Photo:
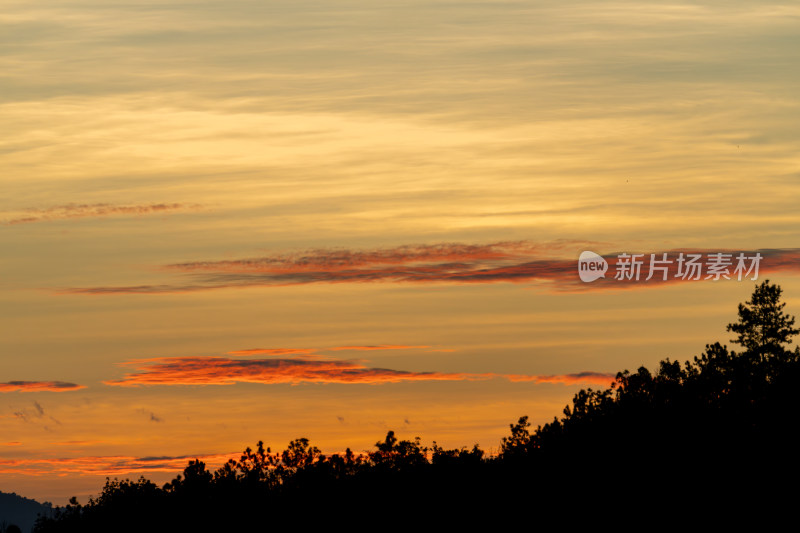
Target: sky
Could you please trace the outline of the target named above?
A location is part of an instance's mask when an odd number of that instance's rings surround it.
[[[726,327],[758,282],[768,279],[782,286],[789,314],[800,314],[800,6],[793,2],[371,1],[302,0],[134,2],[4,0],[0,20],[0,490],[60,504],[99,493],[106,476],[167,482],[196,456],[214,468],[260,440],[275,450],[302,436],[327,453],[368,451],[392,429],[402,438],[495,450],[523,414],[536,426],[557,417],[580,388],[608,386],[619,371],[692,358],[716,340],[731,345]],[[609,265],[604,277],[587,283],[579,278],[578,259],[583,250],[598,253]],[[706,268],[697,280],[680,274],[678,259],[695,254]],[[635,280],[620,254],[641,254],[642,277]],[[647,281],[651,258],[672,262]],[[715,256],[730,280],[706,270]],[[753,271],[735,272],[739,256]]]

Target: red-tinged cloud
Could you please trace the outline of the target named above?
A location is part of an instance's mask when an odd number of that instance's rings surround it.
[[[119,380],[105,381],[107,385],[124,386],[161,385],[230,385],[236,383],[288,384],[311,383],[322,383],[375,384],[414,381],[452,381],[484,379],[492,375],[430,372],[416,372],[367,367],[357,361],[317,359],[234,359],[222,357],[181,357],[177,358],[158,358],[133,361],[127,364],[136,367],[137,372],[131,373]]]
[[[142,215],[150,214],[158,214],[173,211],[192,209],[200,207],[196,204],[162,203],[135,205],[116,205],[104,203],[86,204],[77,204],[73,203],[45,208],[29,208],[14,214],[5,213],[10,217],[0,221],[2,225],[12,225],[57,220],[96,217]]]
[[[528,382],[558,384],[573,385],[577,384],[598,385],[608,387],[615,381],[616,375],[614,374],[593,372],[579,372],[579,373],[556,375],[505,375],[506,378],[513,382]]]
[[[246,260],[194,262],[169,265],[168,270],[179,272],[175,284],[73,288],[62,292],[89,294],[146,294],[201,291],[213,289],[295,285],[317,283],[447,283],[451,284],[498,283],[538,283],[553,291],[581,291],[651,287],[665,284],[760,279],[773,272],[782,271],[800,272],[800,249],[764,249],[752,251],[724,250],[672,250],[653,252],[616,252],[602,255],[609,267],[605,277],[586,283],[580,280],[577,259],[583,248],[575,244],[565,259],[565,243],[538,244],[529,242],[517,242],[482,245],[447,244],[403,247],[362,252],[328,251],[316,250],[305,254],[268,256]],[[687,270],[691,258],[700,264],[699,270]],[[750,269],[756,262],[758,269]]]
[[[119,476],[129,474],[143,474],[155,472],[178,472],[184,468],[189,460],[198,459],[203,460],[211,468],[223,464],[230,459],[238,459],[240,454],[228,453],[230,454],[216,454],[173,456],[136,457],[132,456],[93,456],[61,458],[15,459],[0,459],[0,474],[17,474],[37,476],[72,475]]]
[[[599,384],[607,386],[614,381],[614,374],[593,372],[559,375],[509,375],[490,373],[462,373],[418,372],[368,367],[362,361],[331,359],[318,355],[307,355],[301,358],[238,359],[224,357],[185,357],[144,359],[131,361],[123,365],[135,367],[135,371],[118,380],[105,381],[107,385],[130,387],[160,385],[230,385],[238,383],[281,384],[320,383],[355,384],[377,384],[422,381],[468,381],[494,379],[507,379],[514,382],[551,383],[568,385],[581,384]]]
[[[62,292],[89,294],[142,294],[186,292],[223,288],[262,286],[280,286],[317,283],[414,282],[452,282],[469,283],[503,281],[531,281],[538,277],[545,279],[565,270],[572,261],[546,259],[555,255],[563,255],[573,248],[580,249],[588,244],[574,241],[560,241],[545,243],[518,241],[477,245],[450,243],[430,245],[409,245],[392,248],[362,251],[342,250],[315,250],[293,254],[277,254],[256,258],[221,261],[201,261],[167,265],[167,270],[178,273],[182,281],[175,283],[151,284],[117,287],[66,288]]]
[[[406,245],[393,248],[362,251],[346,250],[331,250],[319,249],[291,254],[279,254],[261,257],[235,260],[190,262],[168,265],[167,268],[185,271],[252,273],[268,273],[323,272],[345,271],[364,268],[371,269],[385,265],[442,264],[483,261],[499,261],[517,259],[534,256],[542,256],[565,246],[563,241],[539,244],[527,241],[518,241],[478,245],[447,243],[428,245]]]
[[[19,441],[10,441],[8,442],[0,443],[0,445],[5,446],[20,446],[22,443]]]
[[[0,392],[37,392],[42,391],[61,392],[78,390],[85,388],[85,386],[61,381],[10,381],[0,383]]]

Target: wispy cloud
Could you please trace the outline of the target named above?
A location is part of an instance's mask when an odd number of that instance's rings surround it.
[[[13,225],[58,220],[95,217],[147,215],[145,214],[158,214],[173,211],[193,209],[200,207],[196,204],[162,203],[135,205],[116,205],[105,203],[83,204],[76,204],[72,203],[44,208],[30,208],[12,213],[4,213],[6,219],[0,219],[0,224],[7,225]]]
[[[67,382],[59,381],[11,381],[0,383],[0,392],[35,392],[42,391],[61,392],[78,390],[85,388],[85,386]]]
[[[638,260],[643,262],[639,279],[631,278],[615,279],[619,252],[603,254],[609,264],[607,276],[592,283],[582,283],[578,277],[577,255],[590,244],[536,243],[521,241],[478,245],[448,244],[411,246],[369,251],[316,250],[295,255],[277,255],[238,260],[192,262],[168,265],[166,269],[179,272],[182,278],[174,283],[154,285],[85,287],[65,289],[64,292],[87,294],[117,294],[187,292],[222,288],[276,286],[318,283],[357,283],[380,282],[403,283],[495,283],[504,282],[523,283],[544,282],[551,290],[568,291],[598,290],[651,286],[688,281],[679,275],[678,255],[698,254],[706,261],[712,254],[729,253],[733,256],[732,274],[739,252],[748,257],[761,253],[760,275],[782,270],[800,271],[800,249],[722,250],[670,250],[654,252],[642,252]],[[648,279],[651,257],[658,261],[665,253],[672,261],[665,270]],[[704,271],[698,280],[707,281],[710,276]]]
[[[121,379],[105,381],[108,385],[129,387],[157,385],[230,385],[238,383],[285,384],[316,383],[364,384],[375,384],[420,381],[468,381],[494,379],[507,379],[513,382],[551,383],[570,385],[583,383],[609,385],[616,375],[596,372],[585,372],[561,375],[527,375],[487,373],[447,373],[430,371],[420,372],[370,367],[360,361],[328,358],[321,355],[308,355],[295,358],[243,359],[223,357],[183,357],[139,359],[122,364],[136,369]]]
[[[46,413],[44,408],[37,402],[35,400],[32,404],[33,408],[23,408],[13,413],[14,417],[26,423],[41,424],[42,428],[47,431],[51,431],[51,429],[46,423],[48,420],[57,425],[62,425],[62,423],[52,415]]]
[[[189,262],[168,265],[168,268],[186,271],[229,272],[247,272],[284,273],[325,271],[332,272],[384,265],[403,265],[419,263],[443,263],[505,260],[547,254],[557,247],[564,248],[564,243],[535,243],[528,241],[517,241],[486,244],[445,243],[424,245],[405,245],[392,248],[361,251],[336,249],[319,249],[291,254],[280,254],[254,258],[234,260]]]
[[[579,384],[591,384],[609,387],[615,380],[616,374],[607,373],[591,372],[586,371],[577,373],[556,375],[505,375],[506,378],[513,382],[524,382],[545,383],[570,385]]]
[[[105,381],[107,385],[126,386],[153,385],[228,385],[236,383],[293,384],[304,383],[364,383],[371,384],[434,380],[449,381],[484,379],[492,375],[459,373],[417,372],[368,367],[357,361],[317,359],[234,359],[222,357],[181,357],[177,358],[158,358],[133,361],[127,364],[135,367],[137,372],[131,373],[119,380]]]
[[[106,475],[110,476],[137,473],[160,472],[173,472],[182,470],[186,465],[187,461],[193,459],[200,459],[211,465],[221,465],[229,459],[238,459],[240,454],[228,453],[230,454],[217,454],[170,456],[138,457],[132,456],[92,456],[65,458],[9,459],[0,459],[0,474],[17,474],[38,476],[55,475]]]

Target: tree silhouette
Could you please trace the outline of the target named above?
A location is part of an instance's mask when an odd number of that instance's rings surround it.
[[[527,454],[530,442],[530,438],[528,416],[521,416],[516,424],[510,424],[511,434],[509,437],[503,437],[501,443],[500,455],[507,459]]]
[[[309,440],[306,438],[299,438],[289,443],[288,448],[283,452],[281,456],[284,466],[288,468],[297,468],[310,465],[321,456],[320,450],[315,446],[309,446]]]
[[[416,467],[427,463],[427,447],[422,446],[419,436],[412,440],[398,440],[393,431],[388,431],[387,435],[383,441],[376,442],[375,446],[378,450],[369,454],[369,459],[377,466],[381,466],[388,469],[399,470]]]
[[[728,325],[727,330],[737,334],[737,338],[731,341],[740,345],[748,352],[763,356],[769,354],[775,355],[787,353],[784,345],[791,344],[791,337],[800,333],[800,329],[794,328],[795,318],[784,313],[783,309],[786,304],[779,301],[782,291],[779,286],[771,284],[766,280],[761,284],[757,286],[750,300],[738,306],[739,321]]]

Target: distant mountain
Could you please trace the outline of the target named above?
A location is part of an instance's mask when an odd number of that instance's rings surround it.
[[[23,533],[27,533],[31,531],[34,523],[39,513],[49,513],[52,507],[48,501],[43,504],[31,499],[25,498],[14,493],[6,493],[0,492],[0,528],[4,528],[10,525],[17,525]]]

